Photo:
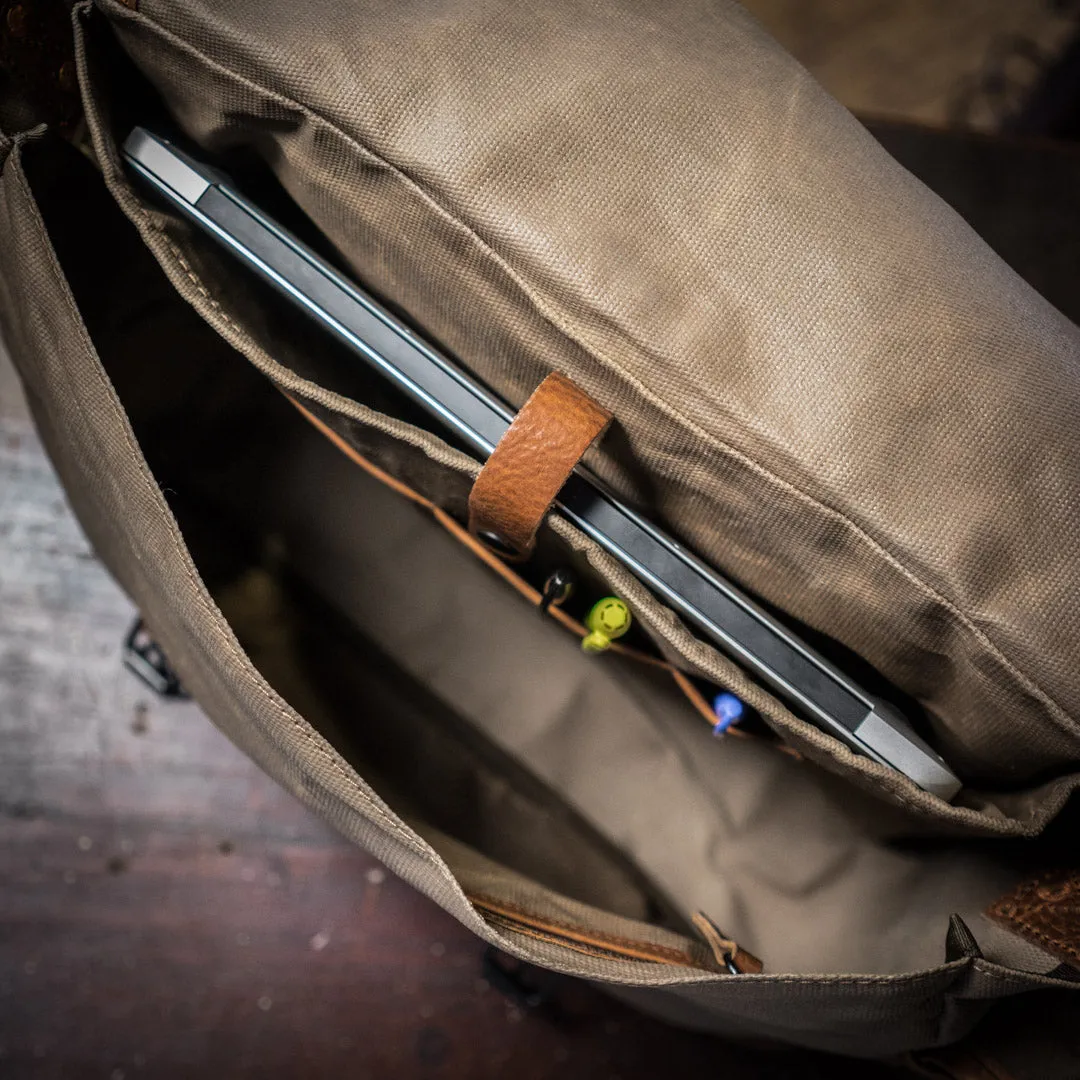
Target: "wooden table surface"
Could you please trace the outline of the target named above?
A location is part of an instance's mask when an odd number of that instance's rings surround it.
[[[633,1013],[587,984],[526,972],[552,999],[541,1009],[524,1008],[485,978],[483,946],[458,923],[317,820],[228,743],[193,703],[161,700],[120,665],[120,644],[135,614],[81,535],[26,414],[7,360],[0,357],[0,1077],[277,1076],[594,1078],[836,1078],[890,1075],[876,1066],[741,1047],[667,1027]]]

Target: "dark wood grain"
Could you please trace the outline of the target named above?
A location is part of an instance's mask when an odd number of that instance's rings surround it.
[[[549,993],[551,1003],[534,1011],[516,1004],[483,978],[482,945],[459,924],[313,817],[229,744],[192,703],[158,699],[120,665],[120,644],[135,612],[94,557],[72,517],[24,410],[5,360],[0,363],[0,1077],[404,1077],[631,1078],[657,1076],[759,1078],[874,1077],[877,1066],[730,1045],[647,1021],[585,984],[530,971],[526,978]]]

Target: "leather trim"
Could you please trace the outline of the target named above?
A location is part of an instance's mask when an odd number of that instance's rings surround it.
[[[525,403],[483,467],[472,488],[469,500],[469,532],[486,543],[490,539],[502,555],[504,545],[512,559],[523,559],[531,553],[539,527],[567,478],[591,444],[601,435],[611,421],[612,415],[563,375],[551,373]]]
[[[1038,945],[1066,963],[1080,966],[1080,870],[1056,870],[1023,882],[1010,892],[993,903],[986,911],[987,916],[1007,929]]]
[[[467,894],[469,900],[486,920],[508,929],[593,955],[626,960],[633,960],[709,970],[689,952],[657,944],[624,937],[542,916],[508,902],[479,894]]]

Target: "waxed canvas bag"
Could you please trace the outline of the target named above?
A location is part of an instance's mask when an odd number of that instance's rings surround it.
[[[989,1015],[1017,1049],[1011,1076],[1077,1075],[1062,1041],[1080,967],[1080,877],[1067,798],[1080,779],[1080,529],[1080,332],[1014,274],[733,3],[556,0],[539,8],[495,0],[420,2],[106,0],[74,8],[71,90],[80,108],[43,127],[29,108],[6,106],[0,178],[0,318],[42,434],[82,524],[206,714],[278,781],[485,939],[532,963],[601,982],[641,1008],[703,1030],[915,1063],[970,1036]],[[806,723],[695,634],[588,538],[554,518],[541,529],[539,557],[572,567],[585,595],[619,594],[633,610],[642,646],[596,658],[582,653],[573,614],[539,617],[537,581],[471,543],[463,522],[479,467],[192,228],[131,184],[117,146],[137,123],[172,125],[209,155],[277,183],[346,269],[517,408],[556,371],[615,417],[587,462],[628,501],[768,604],[859,658],[925,711],[928,736],[965,782],[948,804]],[[700,713],[702,685],[740,694],[773,735],[716,739]]]

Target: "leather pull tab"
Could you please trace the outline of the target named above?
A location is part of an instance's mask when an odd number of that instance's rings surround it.
[[[478,475],[469,496],[469,530],[473,535],[505,557],[519,561],[531,554],[539,527],[566,480],[591,444],[601,435],[611,421],[611,415],[570,380],[554,372],[543,381],[521,409]]]

